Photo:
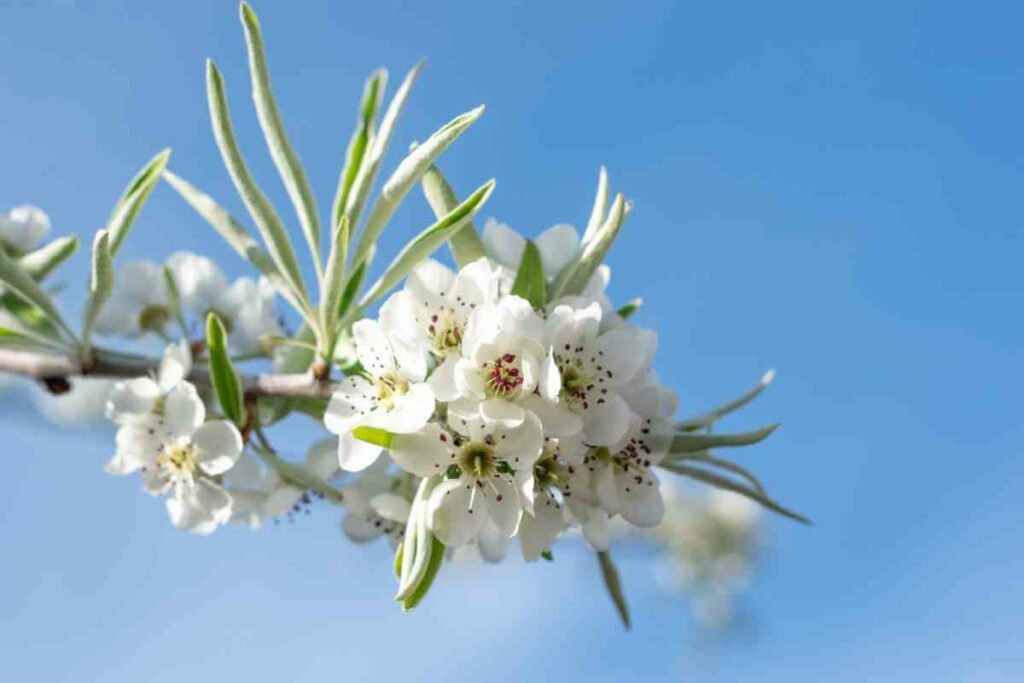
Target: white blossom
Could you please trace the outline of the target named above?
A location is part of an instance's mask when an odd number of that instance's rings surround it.
[[[50,230],[50,220],[48,216],[43,210],[31,205],[23,205],[12,208],[6,215],[0,215],[0,247],[12,256],[21,256],[33,250],[39,242]]]
[[[190,349],[185,342],[176,342],[168,345],[165,350],[155,378],[141,377],[117,382],[110,391],[105,404],[106,417],[119,425],[161,411],[173,390],[185,379],[191,370],[192,360]]]
[[[109,299],[100,310],[95,323],[95,330],[99,335],[137,337],[148,332],[165,337],[173,318],[170,297],[162,267],[152,261],[138,260],[125,263],[116,273],[113,291]]]
[[[136,416],[121,425],[117,433],[117,451],[107,467],[109,473],[122,475],[142,470],[145,490],[154,495],[165,495],[168,514],[173,525],[205,536],[230,519],[232,498],[214,478],[229,471],[241,456],[243,446],[241,436],[233,424],[224,420],[205,421],[206,410],[193,385],[183,380],[173,387],[153,413],[143,416]]]
[[[413,433],[423,427],[434,412],[434,393],[425,381],[426,363],[422,353],[399,339],[390,339],[380,324],[373,320],[361,320],[353,325],[353,337],[364,374],[350,376],[343,380],[333,394],[324,417],[326,428],[339,436],[338,460],[345,470],[360,471],[374,462],[382,451],[382,447],[353,438],[352,431],[355,427],[368,426],[399,434]]]

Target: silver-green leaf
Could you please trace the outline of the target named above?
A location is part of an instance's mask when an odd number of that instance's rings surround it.
[[[249,262],[271,281],[278,293],[305,319],[311,323],[314,319],[310,308],[307,303],[298,298],[290,283],[283,277],[274,261],[245,228],[214,200],[182,178],[168,170],[164,170],[163,177],[168,183],[241,257]]]
[[[615,606],[618,614],[625,628],[629,630],[631,626],[630,614],[629,609],[622,586],[618,570],[612,559],[609,551],[598,551],[597,555],[602,575],[606,589]]]
[[[354,232],[365,205],[368,199],[402,110],[423,65],[422,60],[412,68],[403,80],[383,115],[379,129],[372,137],[346,203],[345,214],[349,219],[350,229]]]
[[[510,293],[527,300],[534,309],[542,309],[547,303],[546,281],[540,252],[533,240],[527,240],[523,250],[521,261]]]
[[[689,477],[693,479],[746,497],[777,513],[805,524],[811,524],[810,520],[803,516],[782,506],[761,492],[743,485],[729,478],[707,470],[677,462],[662,463],[658,466],[669,471]]]
[[[230,117],[223,78],[212,60],[207,61],[207,94],[213,132],[224,163],[238,192],[255,222],[269,253],[282,276],[292,289],[296,299],[308,305],[309,299],[289,236],[271,203],[256,184],[239,149]]]
[[[91,337],[97,316],[108,299],[113,288],[114,278],[109,233],[105,230],[99,230],[93,240],[90,286],[86,303],[82,337],[82,351],[89,354]]]
[[[670,453],[689,453],[719,447],[735,447],[755,444],[769,437],[780,425],[774,424],[760,429],[746,432],[729,434],[707,433],[685,433],[674,436],[670,449]]]
[[[365,85],[356,127],[346,148],[345,163],[339,178],[338,187],[332,205],[332,229],[337,230],[360,172],[366,159],[374,133],[375,121],[386,86],[388,74],[386,70],[380,68],[370,76]]]
[[[485,107],[481,106],[456,117],[433,134],[424,142],[416,146],[403,160],[385,183],[377,200],[374,204],[359,240],[353,256],[353,263],[357,265],[365,259],[369,248],[374,244],[405,196],[442,153],[483,114]]]
[[[760,395],[773,381],[775,377],[775,371],[772,369],[764,374],[757,385],[737,398],[696,417],[685,419],[677,424],[677,428],[683,431],[694,431],[712,426],[716,422],[724,416],[748,404]]]
[[[42,247],[19,258],[18,263],[33,279],[40,281],[44,279],[50,274],[62,263],[77,251],[79,244],[78,238],[74,236],[67,236],[53,240]]]
[[[237,425],[241,426],[244,421],[244,398],[240,379],[231,361],[227,343],[227,334],[223,324],[217,315],[211,312],[207,315],[206,330],[209,365],[215,391],[223,413]]]
[[[160,178],[162,172],[166,166],[171,154],[170,149],[164,149],[145,165],[132,180],[122,194],[107,222],[106,228],[109,235],[109,250],[112,257],[116,255],[134,222]]]
[[[440,219],[456,207],[459,202],[453,189],[435,164],[425,172],[421,180],[423,192],[436,217]],[[485,247],[471,220],[449,238],[449,245],[456,264],[462,267],[486,255]]]
[[[258,118],[272,158],[295,209],[311,252],[318,274],[322,269],[319,218],[313,193],[303,168],[286,134],[281,116],[272,91],[259,22],[255,13],[247,3],[243,2],[240,8],[240,16],[244,29],[248,49],[253,98]]]
[[[21,299],[28,304],[37,308],[46,319],[63,333],[65,339],[75,343],[76,338],[74,333],[63,319],[50,297],[31,276],[26,270],[0,250],[0,283]]]
[[[364,308],[388,291],[408,274],[414,267],[425,259],[475,215],[491,195],[497,183],[492,179],[479,188],[443,218],[425,230],[404,247],[378,280],[372,285],[359,303],[359,309]]]

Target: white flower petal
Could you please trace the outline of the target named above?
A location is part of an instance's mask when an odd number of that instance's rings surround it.
[[[525,239],[508,226],[492,218],[488,218],[485,223],[482,235],[482,240],[485,248],[489,255],[501,264],[513,270],[517,269],[521,260],[523,251],[525,247]]]
[[[338,448],[338,461],[341,468],[350,472],[358,472],[364,470],[376,461],[383,449],[379,446],[355,438],[349,430],[339,435]]]
[[[447,547],[458,547],[464,545],[477,536],[487,517],[482,499],[475,494],[473,486],[460,479],[442,481],[434,490],[429,498],[427,512],[431,530]]]
[[[584,414],[583,434],[585,442],[591,445],[612,445],[619,441],[626,433],[629,427],[632,413],[625,401],[614,392],[609,392],[600,399],[591,402]]]
[[[566,224],[556,224],[542,233],[536,238],[535,243],[541,254],[544,272],[549,279],[554,277],[571,261],[580,254],[580,241],[578,233],[572,225]]]
[[[483,400],[486,396],[484,380],[480,371],[477,365],[471,361],[466,359],[459,359],[456,364],[454,370],[454,381],[460,395],[477,400]]]
[[[112,389],[106,401],[105,412],[107,418],[117,423],[121,423],[128,419],[136,418],[151,414],[161,394],[158,384],[146,376],[134,379],[117,382]]]
[[[455,381],[455,369],[459,359],[456,355],[448,355],[439,366],[435,368],[428,380],[430,386],[434,393],[435,397],[438,401],[447,402],[455,400],[459,395],[459,390]]]
[[[501,431],[495,434],[496,440],[495,450],[498,456],[505,460],[514,470],[521,470],[531,468],[542,452],[544,440],[542,427],[539,419],[532,413],[527,411],[522,424],[513,429]]]
[[[330,400],[324,416],[325,425],[329,431],[340,435],[350,430],[353,424],[364,417],[373,409],[375,402],[374,397],[375,391],[373,386],[365,377],[354,375],[346,378],[340,382]]]
[[[499,398],[493,398],[482,401],[479,405],[479,413],[485,422],[506,429],[511,429],[521,425],[526,417],[526,411],[521,407],[509,401]]]
[[[561,378],[559,370],[554,358],[554,350],[550,348],[541,366],[538,382],[538,391],[543,398],[552,403],[557,403],[561,387]]]
[[[567,437],[579,434],[583,428],[583,419],[562,403],[554,404],[535,394],[524,398],[521,402],[524,407],[538,416],[543,425],[543,430],[546,435],[559,438]]]
[[[353,326],[353,340],[355,344],[358,358],[364,369],[373,376],[380,377],[396,371],[396,364],[390,340],[377,320],[364,319],[356,322]]]
[[[649,471],[644,475],[635,475],[630,471],[617,473],[615,477],[619,506],[619,512],[625,520],[634,525],[645,528],[654,527],[661,523],[664,516],[665,509],[657,478],[653,471]]]
[[[490,518],[501,533],[506,537],[512,537],[517,531],[522,514],[522,509],[516,487],[509,481],[501,477],[496,476],[488,478],[478,490],[479,495],[483,497]]]
[[[193,435],[205,419],[206,409],[195,387],[187,382],[180,382],[165,397],[163,414],[165,427],[172,435],[184,437]]]
[[[522,553],[525,560],[529,562],[537,560],[543,552],[549,551],[566,526],[563,513],[560,505],[548,492],[542,492],[536,499],[533,514],[524,514],[520,525],[519,534]]]
[[[477,549],[484,561],[493,564],[501,563],[507,556],[508,550],[508,538],[495,524],[492,520],[488,520],[481,529],[476,540]]]
[[[406,471],[421,477],[425,477],[443,473],[453,459],[451,452],[451,440],[448,434],[435,423],[429,423],[416,433],[398,435],[394,437],[390,451],[392,459]]]
[[[403,394],[398,394],[393,398],[394,406],[392,410],[386,411],[378,409],[370,422],[375,426],[397,434],[411,433],[423,427],[434,413],[435,407],[434,395],[428,384],[424,383],[411,384],[407,392]]]
[[[370,499],[369,504],[373,511],[382,518],[390,521],[404,524],[408,520],[411,508],[409,501],[402,497],[393,493],[381,493]]]
[[[227,472],[238,460],[243,450],[243,443],[240,433],[233,423],[225,420],[216,420],[204,424],[195,431],[192,441],[195,457],[201,469],[209,475],[214,476]]]
[[[364,516],[353,513],[349,513],[344,516],[342,523],[342,530],[346,537],[350,540],[357,543],[366,543],[376,539],[382,535],[383,531],[380,524],[375,524]]]
[[[186,377],[191,370],[192,362],[191,351],[185,339],[175,343],[171,343],[166,347],[159,366],[157,383],[162,393],[167,393]]]

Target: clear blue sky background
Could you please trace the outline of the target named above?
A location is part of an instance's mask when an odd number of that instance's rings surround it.
[[[748,604],[759,620],[755,639],[698,650],[684,604],[654,590],[648,557],[625,554],[622,563],[637,627],[624,636],[603,594],[590,555],[566,548],[552,565],[445,572],[423,608],[405,616],[389,600],[393,588],[386,548],[353,548],[337,534],[338,514],[322,506],[296,524],[255,534],[233,528],[201,540],[173,530],[136,483],[103,475],[110,435],[61,431],[10,399],[0,405],[5,485],[0,504],[0,679],[165,681],[312,676],[354,680],[383,676],[614,681],[633,674],[668,680],[1019,680],[1024,671],[1019,639],[1024,611],[1022,366],[1024,73],[1020,7],[1010,2],[711,3],[409,2],[275,2],[257,1],[288,129],[325,207],[330,198],[364,76],[383,64],[397,77],[421,56],[430,60],[398,133],[394,153],[459,112],[487,102],[488,114],[447,155],[442,166],[463,193],[495,174],[500,184],[486,211],[531,234],[557,221],[585,222],[599,165],[636,201],[636,212],[612,255],[614,296],[647,301],[637,319],[661,332],[660,371],[694,411],[727,398],[776,365],[781,377],[765,399],[729,424],[739,429],[780,419],[786,426],[767,443],[739,454],[783,500],[815,518],[811,530],[773,519],[771,556]],[[165,145],[175,148],[171,166],[243,216],[208,133],[202,61],[212,55],[224,71],[239,134],[257,176],[290,216],[250,109],[243,41],[234,2],[13,1],[0,8],[0,206],[33,201],[50,211],[57,233],[92,234],[137,166]],[[240,274],[243,266],[166,186],[157,192],[123,253],[157,259],[180,247],[206,251]],[[429,211],[418,194],[399,215],[382,247],[386,255],[428,221]],[[84,254],[65,274],[73,305],[86,274]]]

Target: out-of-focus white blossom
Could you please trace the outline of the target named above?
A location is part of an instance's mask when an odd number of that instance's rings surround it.
[[[21,256],[33,250],[50,229],[50,220],[48,216],[43,210],[31,205],[23,205],[12,208],[6,215],[0,214],[0,247],[11,256]]]

